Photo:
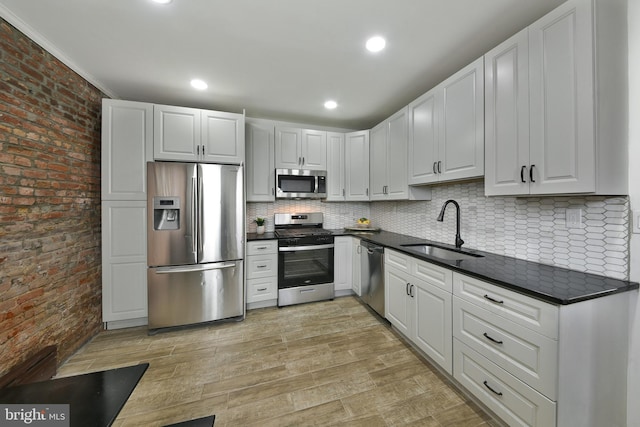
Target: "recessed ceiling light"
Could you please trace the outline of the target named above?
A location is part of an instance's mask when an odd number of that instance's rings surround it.
[[[199,90],[204,90],[208,88],[208,87],[207,83],[202,80],[198,79],[194,79],[190,82],[192,87]]]
[[[154,2],[160,4],[168,4],[172,2],[172,0],[151,0]]]
[[[337,102],[332,100],[329,100],[324,103],[324,107],[327,109],[335,109],[337,106]]]
[[[366,44],[366,48],[370,51],[372,52],[376,52],[380,51],[385,48],[386,43],[385,39],[379,36],[374,36],[367,40]]]

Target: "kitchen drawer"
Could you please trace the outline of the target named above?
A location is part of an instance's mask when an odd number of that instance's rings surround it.
[[[273,300],[277,299],[277,277],[264,277],[266,278],[250,279],[247,280],[247,303],[251,303],[269,300]]]
[[[384,254],[384,259],[385,263],[398,269],[405,272],[410,273],[411,269],[410,264],[411,266],[412,257],[392,250],[385,249]]]
[[[278,240],[261,240],[259,241],[252,241],[247,243],[247,255],[249,256],[253,255],[272,254],[276,254],[278,250]]]
[[[542,395],[456,339],[453,341],[454,363],[454,378],[485,405],[511,426],[529,426],[552,427],[556,426],[556,403]]]
[[[277,277],[278,259],[277,253],[275,254],[269,254],[262,256],[248,256],[246,260],[247,268],[247,279],[254,279],[268,277]]]
[[[557,391],[556,387],[557,373],[557,341],[551,339],[459,298],[454,296],[453,307],[453,336],[538,391],[552,400],[557,400]]]
[[[558,339],[558,316],[559,310],[557,306],[503,288],[484,281],[454,272],[453,277],[453,293],[458,297],[484,308],[489,311],[553,339]]]
[[[416,258],[412,258],[411,267],[412,274],[416,277],[432,285],[436,286],[445,291],[452,293],[452,277],[453,273],[450,269],[444,268],[428,262]]]

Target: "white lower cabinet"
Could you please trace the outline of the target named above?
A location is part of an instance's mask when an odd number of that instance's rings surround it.
[[[511,426],[626,426],[626,378],[628,342],[628,293],[616,294],[565,305],[554,305],[457,272],[453,276],[453,324],[454,378],[499,417]]]
[[[385,250],[385,287],[386,309],[385,316],[397,330],[407,337],[415,346],[421,350],[448,373],[452,374],[452,345],[451,300],[452,274],[450,270],[426,262],[392,250]]]
[[[246,301],[250,308],[254,308],[270,306],[275,306],[277,302],[278,259],[277,244],[277,240],[261,240],[259,241],[252,241],[247,243],[246,274]]]
[[[556,423],[556,404],[521,381],[458,340],[454,338],[453,342],[454,356],[454,377],[458,381],[477,398],[497,415],[511,426],[529,426],[554,427]]]
[[[361,264],[362,248],[360,245],[360,239],[352,237],[352,244],[351,248],[352,254],[352,290],[357,296],[361,297]]]
[[[353,267],[352,262],[352,237],[348,236],[335,236],[334,259],[334,287],[336,296],[342,296],[351,294],[352,284],[352,271]]]

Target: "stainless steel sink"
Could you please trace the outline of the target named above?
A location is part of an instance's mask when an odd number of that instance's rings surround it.
[[[410,244],[406,245],[400,245],[409,250],[420,254],[424,254],[445,260],[453,261],[480,258],[482,255],[475,254],[458,250],[449,249],[429,244]]]

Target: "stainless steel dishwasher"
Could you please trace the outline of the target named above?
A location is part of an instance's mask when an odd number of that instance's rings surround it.
[[[365,302],[382,317],[385,318],[385,298],[384,275],[384,247],[366,241],[362,241],[361,245],[362,249],[361,266],[361,299]]]

